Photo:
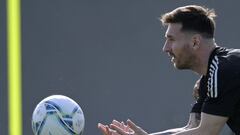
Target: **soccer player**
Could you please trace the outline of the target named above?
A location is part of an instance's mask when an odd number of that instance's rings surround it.
[[[166,13],[160,18],[163,25],[167,26],[167,30],[165,34],[166,40],[163,49],[164,52],[168,53],[175,68],[182,70],[187,69],[192,71],[200,75],[200,80],[196,82],[194,89],[197,100],[196,104],[193,107],[190,114],[189,123],[183,128],[172,129],[156,133],[152,133],[151,135],[167,135],[171,134],[176,135],[218,135],[225,124],[226,123],[235,134],[240,135],[240,49],[230,49],[218,46],[214,39],[215,23],[214,18],[216,15],[214,11],[201,6],[193,5],[187,5],[189,6],[180,7],[170,12]],[[129,120],[128,120],[126,125],[115,120],[109,126],[101,124],[98,125],[99,129],[106,135],[148,135],[148,133]]]

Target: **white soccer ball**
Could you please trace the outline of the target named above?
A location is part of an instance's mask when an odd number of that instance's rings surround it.
[[[33,113],[32,118],[32,128],[35,135],[82,135],[85,123],[84,115],[82,110],[80,106],[73,100],[71,98],[61,95],[52,95],[42,100],[36,107]]]

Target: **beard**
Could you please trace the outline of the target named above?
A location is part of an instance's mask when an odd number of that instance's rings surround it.
[[[174,62],[174,67],[180,70],[185,70],[192,69],[192,67],[190,63],[191,61],[190,60],[180,61],[176,60],[175,64]]]
[[[178,56],[179,57],[175,57],[174,60],[174,67],[181,70],[186,70],[191,69],[193,68],[193,64],[195,59],[195,55],[191,52],[190,48],[186,45],[185,45],[181,52]]]

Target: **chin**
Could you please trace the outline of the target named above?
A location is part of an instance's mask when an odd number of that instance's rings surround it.
[[[174,67],[177,69],[181,70],[185,70],[190,69],[189,67],[185,65],[181,65],[176,63],[174,63]]]

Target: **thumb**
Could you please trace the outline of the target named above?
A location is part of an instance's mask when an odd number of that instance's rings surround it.
[[[148,135],[148,133],[142,129],[142,128],[138,126],[133,122],[129,119],[127,121],[127,125],[136,133],[140,135]]]
[[[101,131],[103,135],[110,135],[108,126],[104,125],[100,123],[98,123],[98,127],[100,131]]]
[[[129,119],[127,120],[127,124],[132,130],[136,131],[139,130],[139,127],[133,122]]]

